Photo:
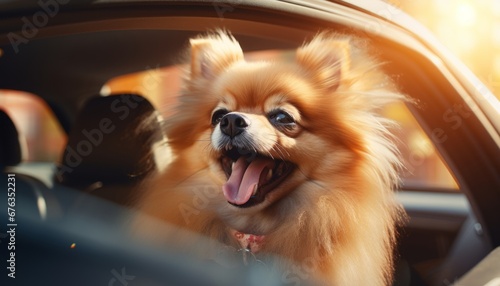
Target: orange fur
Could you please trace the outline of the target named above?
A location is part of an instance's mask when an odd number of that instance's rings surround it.
[[[392,280],[395,225],[401,216],[401,209],[394,199],[393,190],[398,181],[397,170],[400,165],[397,152],[388,129],[393,123],[376,112],[386,104],[403,98],[395,89],[391,81],[379,68],[379,63],[367,55],[360,43],[347,36],[322,33],[296,51],[296,60],[289,62],[246,62],[239,45],[231,35],[219,31],[191,41],[191,64],[176,114],[167,123],[166,134],[176,157],[167,169],[151,181],[149,188],[139,200],[137,206],[142,212],[173,224],[181,228],[208,236],[220,242],[237,247],[237,242],[228,235],[231,228],[245,232],[267,235],[261,251],[283,257],[281,269],[287,269],[290,263],[307,265],[311,276],[333,285],[388,285]],[[272,191],[266,195],[264,202],[250,208],[238,208],[227,203],[221,189],[226,179],[219,160],[221,151],[213,143],[219,131],[211,125],[211,114],[219,107],[246,115],[255,126],[252,135],[260,152],[270,157],[289,161],[296,166],[292,173]],[[267,118],[269,111],[280,108],[292,115],[298,124],[294,132],[276,130]],[[137,219],[136,226],[142,232],[154,232]]]

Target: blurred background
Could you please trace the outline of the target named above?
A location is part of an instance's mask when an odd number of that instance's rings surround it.
[[[500,0],[385,0],[398,9],[387,9],[384,16],[391,18],[404,11],[428,28],[438,40],[469,67],[498,98],[500,94]],[[67,136],[62,130],[47,106],[40,98],[35,95],[17,91],[0,90],[0,107],[6,110],[17,126],[25,143],[24,161],[47,161],[58,162],[66,143]],[[397,135],[402,140],[398,144],[407,169],[402,175],[405,184],[424,188],[428,186],[438,187],[450,191],[457,191],[459,187],[430,140],[405,106],[401,105],[390,106],[384,111],[385,115],[399,122],[402,127]],[[126,75],[111,79],[101,90],[101,95],[105,96],[115,93],[138,93],[146,97],[165,118],[171,115],[171,108],[176,99],[181,83],[181,70],[178,65],[168,67],[155,67],[150,70]],[[290,58],[290,54],[285,51],[262,51],[246,54],[247,59],[263,59],[281,57],[285,59]]]
[[[454,54],[465,63],[496,96],[500,99],[500,0],[388,0],[387,2],[399,8],[423,24]]]

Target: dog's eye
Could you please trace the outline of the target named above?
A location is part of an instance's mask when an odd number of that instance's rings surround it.
[[[214,126],[218,124],[224,115],[225,115],[230,112],[229,111],[225,109],[220,109],[216,111],[215,111],[212,116],[211,123]]]
[[[274,111],[276,112],[272,112],[269,117],[271,121],[273,124],[284,125],[294,124],[295,122],[293,118],[287,113],[283,111]]]

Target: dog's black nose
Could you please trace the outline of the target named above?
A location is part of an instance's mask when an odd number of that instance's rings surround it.
[[[238,135],[242,133],[248,126],[248,124],[243,116],[234,113],[230,113],[222,117],[222,118],[220,122],[220,128],[223,133],[233,138]]]

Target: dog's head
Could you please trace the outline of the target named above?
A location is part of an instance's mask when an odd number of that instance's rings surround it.
[[[375,62],[357,50],[352,49],[351,38],[321,34],[295,52],[295,58],[291,60],[278,59],[274,61],[246,62],[238,42],[232,37],[222,31],[210,36],[191,40],[191,64],[179,112],[169,133],[169,137],[175,148],[183,148],[201,142],[213,178],[220,186],[221,196],[217,212],[233,227],[243,231],[258,233],[266,233],[293,210],[286,207],[300,208],[302,204],[314,204],[319,197],[360,187],[360,166],[375,145],[390,149],[378,138],[383,122],[371,112],[396,95],[387,92],[390,82],[385,75],[377,70]]]

